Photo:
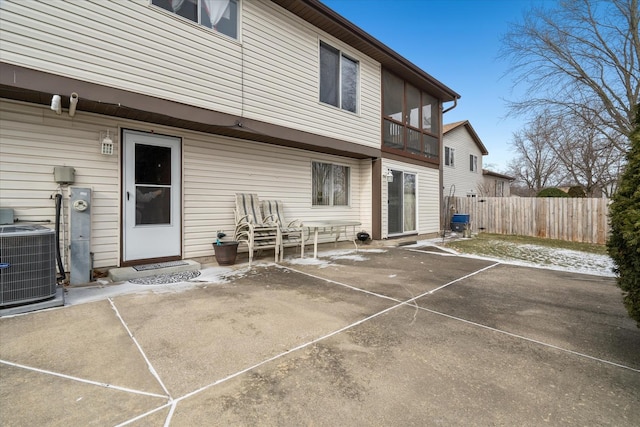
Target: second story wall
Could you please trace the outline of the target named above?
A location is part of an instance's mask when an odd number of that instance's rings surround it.
[[[446,196],[453,195],[461,197],[481,194],[478,187],[483,183],[482,166],[482,158],[483,154],[480,149],[467,130],[465,126],[459,126],[454,129],[444,134],[443,143],[444,147],[443,152],[444,158],[442,162],[443,172],[443,194]],[[450,149],[454,149],[453,160],[453,165],[450,165],[451,161],[446,159],[447,153]],[[475,156],[477,162],[477,166],[475,170],[471,170],[471,156]]]
[[[375,147],[380,147],[380,64],[267,0],[244,0],[244,13],[243,30],[245,105],[244,116],[327,136]],[[356,114],[318,101],[320,72],[319,49],[320,40],[358,62],[359,81],[358,88],[358,104]]]
[[[237,41],[153,5],[147,0],[115,1],[90,0],[82,1],[45,0],[39,1],[1,0],[0,5],[2,17],[0,43],[0,60],[10,64],[242,117],[249,118],[373,147],[380,146],[380,64],[268,0],[239,0],[240,29]],[[359,74],[357,112],[353,113],[319,102],[319,41],[329,44],[358,62]],[[91,94],[79,94],[89,99]]]

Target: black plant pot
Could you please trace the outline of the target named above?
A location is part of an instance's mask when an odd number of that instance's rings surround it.
[[[219,265],[231,265],[235,264],[237,253],[238,245],[239,243],[235,241],[230,242],[222,242],[221,244],[213,243],[213,246],[216,260]]]

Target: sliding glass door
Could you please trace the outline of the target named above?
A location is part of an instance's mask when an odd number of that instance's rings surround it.
[[[417,230],[416,211],[416,174],[393,170],[391,171],[392,180],[388,181],[388,235],[392,236],[414,232]]]

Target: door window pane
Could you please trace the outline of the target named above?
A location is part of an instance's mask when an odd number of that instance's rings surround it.
[[[416,176],[413,174],[404,174],[404,232],[416,231]]]
[[[397,234],[403,232],[403,181],[402,177],[403,175],[401,171],[391,171],[392,173],[393,181],[388,182],[388,234]]]
[[[157,187],[140,185],[136,185],[136,225],[167,224],[171,224],[171,187]]]
[[[139,144],[135,144],[135,184],[160,185],[171,185],[171,147],[165,147]]]

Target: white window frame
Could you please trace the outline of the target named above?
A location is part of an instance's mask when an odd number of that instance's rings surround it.
[[[474,173],[477,173],[478,171],[478,156],[471,154],[470,157],[470,171]]]
[[[240,41],[241,22],[242,6],[241,2],[245,0],[229,0],[235,2],[237,15],[236,18],[236,37],[232,36],[219,31],[215,28],[207,26],[201,23],[202,17],[201,0],[196,0],[197,14],[197,20],[195,21],[187,17],[182,16],[176,11],[168,10],[160,6],[153,3],[153,0],[148,0],[149,4],[153,7],[170,15],[171,16],[197,26],[211,31],[215,34],[223,36],[236,41]]]
[[[455,150],[454,148],[448,147],[445,146],[445,165],[451,167],[455,167],[455,155],[454,157]]]
[[[320,103],[341,109],[343,111],[355,114],[359,114],[360,108],[360,83],[361,79],[360,70],[361,70],[360,61],[333,45],[322,40],[319,40],[318,47],[318,99]],[[327,47],[336,51],[339,59],[338,64],[338,82],[339,86],[337,89],[338,94],[337,105],[321,100],[322,94],[321,80],[322,68],[321,53],[322,45],[326,45]],[[343,57],[355,63],[356,67],[355,98],[355,110],[352,111],[343,107],[342,91],[344,82],[342,72],[342,65]]]
[[[325,161],[317,161],[315,160],[311,162],[311,176],[312,186],[311,203],[313,207],[346,207],[350,206],[351,188],[351,166]],[[313,193],[318,191],[315,186],[316,179],[314,179],[314,175],[315,169],[314,164],[321,164],[331,166],[329,187],[327,191],[328,193],[328,200],[326,204],[318,203],[318,195]],[[346,168],[346,174],[347,178],[345,204],[335,204],[334,196],[335,194],[336,177],[334,175],[335,167]]]

